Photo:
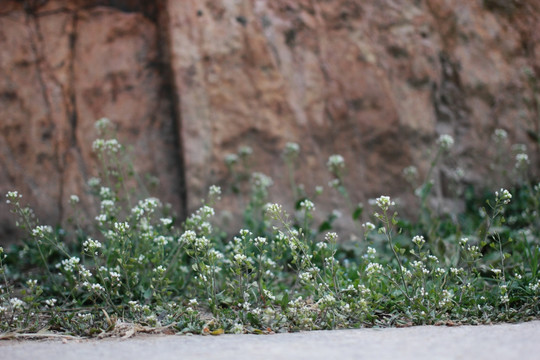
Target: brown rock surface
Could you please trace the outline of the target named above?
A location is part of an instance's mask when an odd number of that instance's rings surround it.
[[[441,168],[441,184],[449,183],[458,166],[464,170],[464,183],[502,186],[505,180],[493,177],[488,166],[494,151],[489,142],[494,128],[506,128],[512,143],[526,143],[534,172],[538,170],[538,147],[527,133],[539,134],[539,112],[533,100],[535,95],[522,70],[527,67],[540,76],[540,6],[537,1],[462,0],[388,1],[332,0],[172,1],[98,0],[22,2],[12,0],[0,2],[0,194],[17,187],[43,218],[52,223],[66,217],[65,205],[71,193],[84,193],[84,182],[95,172],[95,159],[91,151],[94,121],[105,115],[118,124],[119,138],[133,146],[138,171],[155,173],[161,181],[159,195],[173,204],[182,217],[184,206],[194,209],[210,184],[228,185],[228,173],[222,158],[244,144],[254,149],[254,168],[274,178],[273,200],[290,203],[287,175],[279,154],[287,141],[299,142],[302,150],[296,176],[311,196],[316,185],[326,185],[331,178],[324,166],[329,155],[340,153],[348,164],[346,181],[353,204],[383,193],[403,197],[409,192],[401,174],[403,168],[414,163],[424,175],[437,134],[450,133],[456,140],[452,159]],[[326,210],[341,206],[329,189],[317,205]],[[0,225],[4,233],[10,229],[12,219],[1,204]],[[224,195],[223,207],[234,210],[238,205],[229,192]],[[447,185],[438,191],[441,196],[455,196]]]
[[[119,135],[123,142],[133,147],[136,169],[141,173],[159,174],[161,185],[158,195],[170,202],[180,211],[184,196],[182,168],[176,119],[170,97],[159,40],[161,35],[156,20],[141,12],[130,12],[127,2],[124,8],[92,6],[92,2],[48,1],[41,7],[26,9],[12,1],[9,10],[0,9],[0,37],[3,45],[0,51],[0,164],[0,192],[3,196],[8,190],[17,189],[24,195],[24,202],[36,209],[38,217],[47,222],[55,223],[69,216],[67,205],[70,194],[80,194],[85,209],[89,209],[85,183],[92,176],[96,176],[96,159],[91,147],[97,135],[93,123],[105,115],[116,123]],[[1,226],[4,234],[12,233],[14,220],[2,203]]]
[[[508,8],[491,2],[457,0],[403,1],[277,1],[169,2],[172,63],[180,96],[190,209],[194,207],[208,185],[223,182],[227,172],[221,163],[224,153],[235,152],[240,143],[253,147],[258,169],[273,177],[279,190],[286,187],[286,175],[278,157],[286,141],[298,142],[303,150],[297,176],[311,196],[315,185],[325,185],[330,178],[325,169],[326,158],[335,152],[343,155],[348,167],[347,181],[352,201],[364,201],[381,193],[402,196],[409,191],[400,173],[405,166],[415,164],[424,174],[429,164],[429,152],[439,134],[448,133],[456,139],[452,162],[442,167],[442,180],[451,177],[457,167],[463,168],[466,183],[487,184],[491,134],[498,126],[507,129],[512,142],[527,143],[530,157],[538,156],[538,150],[526,135],[527,131],[538,132],[538,111],[526,101],[534,95],[523,74],[523,67],[533,67],[538,75],[538,21],[539,6],[532,2],[517,2]],[[274,198],[290,203],[290,191],[277,190]],[[438,190],[441,196],[454,196],[449,188]],[[329,211],[335,204],[326,198],[322,206]],[[504,185],[504,179],[497,179],[488,185]]]

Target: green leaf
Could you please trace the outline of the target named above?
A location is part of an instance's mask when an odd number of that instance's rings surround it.
[[[325,231],[333,229],[332,228],[331,223],[328,221],[324,221],[319,227],[318,231],[321,233]]]
[[[289,297],[288,293],[284,293],[284,294],[280,302],[280,304],[283,310],[285,310],[288,306],[289,301]]]
[[[361,216],[363,212],[363,207],[359,206],[357,206],[352,215],[352,219],[354,220],[358,220]]]

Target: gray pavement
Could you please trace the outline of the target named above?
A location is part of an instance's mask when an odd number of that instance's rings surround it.
[[[260,335],[183,336],[175,335],[141,335],[128,339],[80,340],[16,340],[0,341],[0,360],[29,359],[33,360],[50,359],[58,360],[69,359],[83,360],[92,359],[113,359],[117,360],[154,359],[164,360],[171,359],[293,359],[297,360],[332,359],[415,359],[490,359],[540,359],[540,320],[518,324],[501,324],[497,325],[445,327],[425,326],[402,328],[369,329],[305,332],[288,334]]]

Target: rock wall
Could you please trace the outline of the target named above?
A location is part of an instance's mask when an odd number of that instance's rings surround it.
[[[448,133],[456,139],[452,160],[441,167],[439,196],[456,197],[450,183],[457,167],[463,168],[463,183],[498,186],[508,181],[488,169],[493,153],[490,136],[495,128],[507,129],[511,143],[526,143],[533,170],[538,175],[539,94],[531,79],[540,75],[540,5],[536,0],[319,0],[233,0],[213,1],[57,0],[23,1],[7,0],[0,3],[0,194],[16,187],[49,223],[67,217],[65,206],[71,193],[84,193],[84,183],[96,170],[91,147],[94,121],[105,115],[118,124],[119,138],[133,146],[138,171],[155,173],[161,181],[158,195],[171,202],[181,217],[197,206],[211,184],[227,185],[229,175],[222,158],[242,145],[253,147],[254,167],[275,179],[273,200],[289,202],[288,178],[279,154],[287,141],[299,142],[302,150],[296,176],[311,196],[316,185],[325,185],[331,178],[324,166],[329,154],[343,154],[347,165],[346,181],[353,204],[384,193],[402,197],[411,190],[403,183],[402,168],[414,164],[425,174],[437,134]],[[330,211],[337,204],[329,189],[319,206]],[[6,234],[12,221],[3,204],[0,225]],[[226,190],[222,206],[234,210],[238,204]]]
[[[2,1],[0,7],[0,141],[0,192],[3,196],[9,190],[16,189],[24,195],[24,202],[36,209],[37,216],[48,223],[55,223],[69,216],[68,202],[71,194],[80,194],[83,209],[91,208],[85,184],[90,177],[96,175],[96,158],[92,151],[92,142],[97,136],[94,126],[96,120],[106,115],[117,124],[117,130],[122,141],[132,147],[138,172],[158,175],[161,183],[158,194],[172,203],[181,215],[185,198],[185,192],[179,124],[172,100],[172,86],[168,76],[169,67],[161,41],[162,37],[157,11],[144,8],[144,0],[104,6],[98,1]],[[6,239],[13,231],[14,219],[2,203],[0,224]]]

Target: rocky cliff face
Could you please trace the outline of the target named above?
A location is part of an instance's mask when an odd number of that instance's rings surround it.
[[[533,79],[540,75],[540,5],[537,1],[461,0],[336,0],[166,1],[60,0],[23,1],[7,0],[0,3],[0,194],[17,187],[45,220],[52,223],[66,217],[65,203],[72,193],[84,194],[84,182],[95,173],[96,160],[91,151],[94,121],[105,115],[118,124],[119,138],[133,146],[138,171],[155,173],[162,183],[157,194],[173,204],[180,216],[196,206],[210,184],[226,184],[229,175],[222,158],[242,145],[253,147],[254,168],[274,178],[274,200],[289,202],[288,179],[279,156],[286,142],[298,142],[302,149],[296,177],[310,195],[316,185],[325,185],[331,179],[324,167],[329,154],[340,153],[347,163],[347,183],[353,203],[384,193],[402,197],[409,190],[404,184],[401,169],[414,163],[425,174],[437,134],[448,133],[455,138],[452,161],[445,163],[440,172],[440,196],[454,196],[450,183],[457,167],[463,168],[463,182],[498,186],[507,181],[490,172],[488,165],[494,153],[490,138],[495,127],[507,129],[511,142],[526,144],[533,170],[538,167],[539,102]],[[0,221],[5,233],[12,220],[3,207]],[[320,206],[329,210],[335,205],[329,197],[322,198]],[[235,207],[232,196],[225,194],[224,207]]]

